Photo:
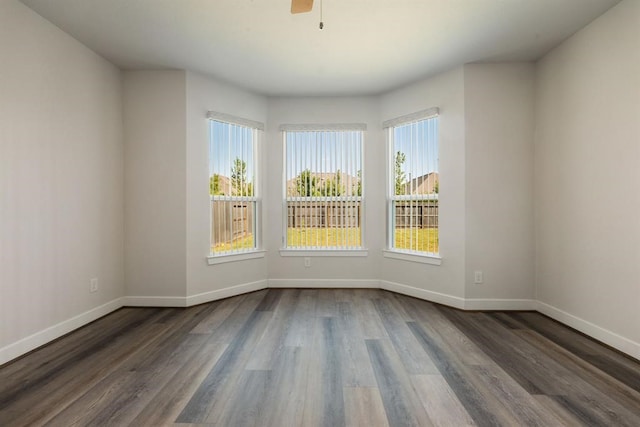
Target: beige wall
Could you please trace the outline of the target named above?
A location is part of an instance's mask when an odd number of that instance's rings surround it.
[[[549,314],[640,357],[640,29],[640,1],[628,0],[619,4],[544,57],[537,65],[535,164],[536,268],[536,297],[547,306],[542,306]]]
[[[517,299],[531,300],[534,295],[534,286],[533,159],[534,105],[534,65],[530,63],[512,64],[473,64],[464,66],[465,96],[465,148],[466,246],[466,298]],[[483,284],[474,284],[474,271],[483,271]]]
[[[186,177],[187,173],[186,148],[186,73],[182,71],[132,71],[124,73],[125,177],[125,272],[127,297],[155,297],[146,300],[152,305],[172,304],[175,300],[156,297],[185,297],[187,277],[186,260]]]
[[[17,1],[3,0],[0,4],[0,140],[0,364],[104,314],[118,305],[115,301],[124,295],[123,262],[123,132],[121,111],[122,85],[119,70]],[[90,278],[98,278],[98,292],[89,293]]]

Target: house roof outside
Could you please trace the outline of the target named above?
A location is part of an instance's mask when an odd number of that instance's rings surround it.
[[[430,172],[430,173],[411,179],[405,184],[405,194],[433,194],[439,192],[439,176],[438,172]]]
[[[216,174],[217,177],[219,190],[221,194],[218,195],[223,195],[228,196],[232,195],[232,189],[231,180],[229,177],[222,175]]]

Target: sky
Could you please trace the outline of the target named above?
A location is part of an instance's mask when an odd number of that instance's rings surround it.
[[[339,170],[352,176],[357,176],[358,171],[362,169],[362,144],[363,136],[361,131],[291,131],[286,133],[285,147],[286,151],[286,174],[287,180],[294,178],[307,169],[315,173],[335,173]]]
[[[393,144],[394,162],[395,160],[395,154],[399,151],[405,153],[407,160],[402,167],[408,180],[410,175],[413,178],[424,175],[431,172],[438,172],[438,159],[439,155],[438,142],[438,117],[398,126],[394,128]]]
[[[246,176],[247,182],[253,182],[254,166],[254,154],[253,150],[254,140],[254,132],[251,128],[210,120],[210,144],[209,149],[210,169],[210,176],[214,174],[219,174],[227,177],[231,177],[231,166],[235,159],[239,158],[245,161],[247,174]]]
[[[358,171],[362,169],[363,132],[359,131],[293,131],[286,133],[285,147],[286,151],[286,176],[288,180],[297,176],[304,170],[308,169],[316,173],[334,173],[338,170],[353,176],[357,176]],[[393,155],[399,151],[405,153],[407,160],[402,166],[407,179],[438,171],[438,117],[395,127],[393,138]],[[247,181],[252,183],[254,171],[254,131],[250,128],[210,120],[210,175],[215,174],[231,177],[231,165],[236,157],[246,161]]]

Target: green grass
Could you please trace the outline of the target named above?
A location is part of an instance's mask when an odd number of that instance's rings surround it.
[[[439,253],[439,238],[438,229],[430,228],[411,230],[403,228],[397,228],[395,236],[395,248],[398,249],[435,253]]]
[[[346,245],[346,236],[348,236],[350,246],[360,246],[360,228],[354,228],[344,229],[336,228],[289,228],[287,231],[287,247],[313,246],[320,247],[332,247]],[[436,253],[439,252],[439,238],[437,229],[419,229],[411,231],[404,228],[397,228],[395,238],[395,248],[397,249]]]
[[[347,238],[349,246],[360,246],[360,228],[314,228],[308,227],[306,228],[288,228],[287,233],[287,246],[292,248],[308,246],[323,247],[333,247],[347,245]],[[395,249],[435,253],[439,252],[439,242],[438,229],[421,229],[413,230],[397,228],[395,238]],[[240,249],[249,249],[254,247],[253,235],[249,235],[230,242],[220,243],[212,247],[213,254]]]
[[[249,249],[254,247],[254,243],[253,234],[249,234],[249,235],[239,238],[232,242],[225,242],[212,245],[212,253],[221,253],[233,250],[242,249]]]
[[[308,227],[306,228],[288,228],[287,233],[287,247],[302,247],[306,246],[323,247],[345,246],[356,247],[361,245],[360,228],[338,228],[334,227],[322,228],[316,228]]]

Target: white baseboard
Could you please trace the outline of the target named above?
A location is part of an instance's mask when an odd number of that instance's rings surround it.
[[[520,311],[536,310],[536,301],[528,299],[465,299],[464,308],[466,310],[489,310]]]
[[[89,323],[124,306],[155,307],[187,307],[268,288],[378,288],[465,310],[536,310],[552,318],[627,354],[640,360],[640,344],[585,320],[540,301],[525,299],[467,299],[414,287],[398,283],[373,279],[270,279],[252,282],[184,297],[130,296],[116,299],[31,335],[0,349],[0,365],[10,361]]]
[[[376,289],[380,287],[380,281],[373,279],[268,279],[268,286],[271,288],[361,288]]]
[[[541,301],[536,301],[536,309],[537,311],[550,317],[585,334],[637,359],[640,360],[640,344],[613,332],[557,308]]]
[[[122,298],[123,302],[123,306],[132,307],[186,307],[186,297],[170,296],[171,297],[157,296],[127,296]]]
[[[52,326],[8,345],[0,349],[0,365],[4,364],[56,339],[116,310],[124,306],[137,307],[187,307],[263,289],[268,288],[268,280],[262,280],[186,297],[135,296],[130,296],[119,298]]]
[[[194,295],[188,296],[186,299],[186,305],[187,307],[239,295],[268,288],[268,281],[266,280],[257,281],[248,283],[217,290],[210,291]]]
[[[450,295],[417,288],[402,284],[383,280],[379,282],[379,287],[382,289],[402,294],[437,303],[461,309],[464,309],[465,305],[465,299]]]
[[[185,297],[180,297],[176,296],[172,297],[146,296],[129,296],[123,298],[123,306],[140,307],[188,307],[217,300],[235,296],[267,288],[269,283],[266,279],[260,281],[252,282],[221,289],[206,292]]]
[[[123,306],[123,298],[118,298],[66,320],[19,340],[0,349],[0,365],[10,361],[52,341],[118,309]]]
[[[386,281],[381,281],[379,288],[429,301],[464,310],[535,310],[535,301],[527,299],[466,299],[446,294],[421,289],[398,283]]]

